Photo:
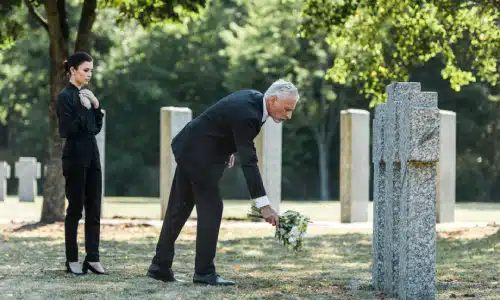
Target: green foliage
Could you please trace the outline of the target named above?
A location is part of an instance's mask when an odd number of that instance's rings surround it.
[[[499,82],[500,76],[498,58],[500,54],[500,13],[493,1],[475,1],[423,0],[419,1],[383,0],[360,1],[356,0],[308,0],[304,10],[305,20],[301,33],[306,36],[320,32],[327,34],[326,40],[333,48],[335,55],[334,63],[328,74],[328,78],[340,84],[361,85],[362,92],[372,97],[372,104],[383,101],[385,85],[392,81],[406,81],[414,68],[436,57],[444,61],[444,67],[441,72],[443,78],[448,80],[454,90],[459,91],[461,87],[472,82],[485,81],[493,85]]]
[[[25,26],[22,16],[22,11],[19,7],[23,0],[3,0],[0,4],[0,50],[4,50],[9,48],[13,46],[17,38],[24,32]]]
[[[139,21],[139,23],[145,27],[149,27],[154,24],[160,23],[165,21],[174,22],[181,22],[186,18],[193,17],[202,11],[207,2],[206,0],[176,0],[172,1],[154,0],[103,0],[103,7],[113,7],[118,9],[119,13],[117,19],[120,24],[127,20],[134,19]]]
[[[113,19],[118,24],[123,24],[130,20],[136,20],[144,27],[149,29],[154,25],[165,23],[176,23],[195,18],[204,11],[204,7],[208,2],[205,0],[179,0],[171,1],[149,0],[96,0],[99,6],[99,11],[106,11],[106,8],[114,8],[118,13],[113,15]],[[30,11],[31,17],[38,16],[31,20],[39,18],[44,20],[44,13],[43,9],[37,10],[42,1],[34,0],[3,0],[0,4],[0,50],[12,47],[16,41],[26,33],[26,28],[25,24],[28,19],[22,12]],[[87,0],[68,0],[67,2],[71,5],[77,4],[80,5]],[[67,15],[79,17],[81,14],[69,14]],[[79,20],[78,18],[74,24],[69,24],[74,26],[78,24]]]

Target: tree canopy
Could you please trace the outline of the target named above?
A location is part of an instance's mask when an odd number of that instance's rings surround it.
[[[324,33],[327,41],[333,48],[335,57],[333,65],[328,73],[328,77],[335,82],[343,84],[361,84],[363,93],[371,96],[372,104],[383,100],[385,86],[392,81],[407,81],[414,68],[434,58],[442,60],[444,64],[441,74],[444,79],[448,80],[452,88],[457,91],[463,86],[473,82],[482,81],[496,86],[500,79],[499,65],[500,49],[500,21],[499,2],[492,0],[461,1],[455,0],[372,0],[368,1],[354,0],[308,0],[303,12],[305,19],[300,32],[305,35]]]

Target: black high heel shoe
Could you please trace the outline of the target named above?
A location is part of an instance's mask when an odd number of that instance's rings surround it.
[[[83,263],[82,269],[85,274],[89,271],[87,270],[89,270],[96,274],[103,275],[107,275],[107,273],[105,272],[101,272],[95,269],[89,262],[85,260]]]
[[[71,269],[68,261],[67,260],[65,264],[66,266],[66,271],[67,273],[71,273],[77,275],[85,275],[85,272],[81,273],[73,272]]]

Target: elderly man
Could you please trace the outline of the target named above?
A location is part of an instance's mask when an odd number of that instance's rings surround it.
[[[217,102],[185,126],[173,140],[172,148],[177,164],[171,188],[168,206],[154,257],[147,273],[149,277],[166,282],[177,281],[171,269],[174,256],[174,243],[196,204],[198,220],[197,225],[195,271],[192,282],[213,285],[234,285],[233,282],[222,279],[216,272],[214,262],[223,209],[223,204],[218,185],[226,166],[230,167],[234,166],[234,152],[239,153],[242,168],[250,196],[261,210],[265,220],[274,226],[278,225],[279,217],[269,204],[258,167],[254,141],[266,119],[270,117],[277,123],[291,118],[299,97],[297,89],[292,83],[280,79],[272,84],[264,94],[254,90],[242,90],[231,94]]]

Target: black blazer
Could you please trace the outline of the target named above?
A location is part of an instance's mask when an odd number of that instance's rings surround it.
[[[103,122],[103,114],[100,107],[96,109],[92,106],[89,110],[81,104],[79,96],[79,89],[69,82],[68,85],[57,95],[57,114],[59,122],[59,132],[61,137],[66,139],[62,154],[63,162],[68,160],[73,163],[82,163],[87,166],[93,158],[99,160],[99,153],[95,136],[99,133],[102,128]]]
[[[251,198],[256,198],[266,195],[261,176],[257,164],[258,160],[253,140],[258,134],[262,126],[263,110],[263,94],[254,90],[242,90],[229,95],[218,101],[186,125],[174,138],[171,145],[177,164],[185,169],[196,180],[202,181],[212,175],[212,168],[219,168],[225,164],[232,153],[238,152],[242,168]]]

